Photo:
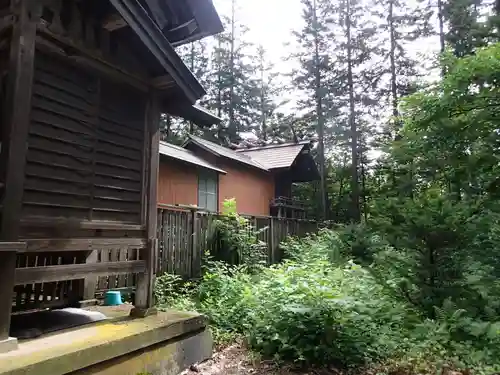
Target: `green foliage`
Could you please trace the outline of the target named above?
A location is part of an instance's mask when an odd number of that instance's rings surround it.
[[[283,246],[287,258],[282,264],[260,268],[258,272],[249,273],[248,267],[231,265],[218,261],[208,261],[203,278],[196,287],[176,295],[170,286],[178,282],[177,278],[165,277],[164,285],[169,294],[182,301],[189,297],[194,308],[208,316],[219,344],[227,343],[241,336],[245,337],[249,346],[265,358],[305,365],[334,365],[348,368],[371,367],[380,373],[417,374],[436,373],[447,367],[459,370],[474,369],[476,374],[490,374],[500,369],[500,323],[492,319],[481,319],[449,298],[435,308],[434,317],[427,317],[427,310],[409,302],[398,290],[400,273],[393,269],[394,260],[379,261],[383,249],[390,253],[390,246],[381,235],[373,236],[368,227],[357,228],[345,227],[336,231],[326,230],[302,239],[289,239]],[[374,255],[374,266],[361,266],[350,260],[353,233],[363,234],[366,240],[364,244]],[[412,262],[408,261],[408,273],[413,273]]]
[[[308,364],[334,364],[346,367],[362,364],[385,355],[386,348],[380,339],[384,335],[381,323],[390,327],[392,323],[389,314],[384,314],[383,310],[391,310],[392,306],[382,299],[374,298],[381,290],[365,270],[350,262],[343,266],[332,266],[330,262],[319,259],[315,261],[311,260],[305,264],[289,262],[265,271],[254,293],[260,303],[253,312],[254,322],[248,332],[249,342],[252,347],[268,357]]]
[[[259,240],[260,233],[268,229],[257,230],[248,219],[238,214],[236,208],[236,202],[234,198],[224,201],[222,216],[215,221],[214,241],[217,241],[214,247],[218,251],[213,255],[216,260],[222,260],[234,265],[242,265],[249,269],[255,270],[264,265],[267,260],[267,245],[263,241]]]
[[[161,309],[172,308],[194,311],[196,307],[190,298],[193,292],[194,286],[191,282],[184,282],[180,276],[179,276],[166,273],[156,278],[155,282],[154,295],[156,303]]]
[[[500,141],[497,129],[500,117],[498,83],[500,67],[500,43],[477,51],[474,55],[461,58],[446,54],[443,59],[447,74],[441,82],[408,98],[403,107],[405,125],[402,138],[392,145],[387,162],[403,174],[397,174],[392,170],[385,176],[384,187],[371,205],[371,216],[364,231],[368,236],[375,235],[380,239],[378,246],[366,246],[366,254],[373,257],[378,274],[390,279],[393,292],[417,308],[429,318],[436,318],[436,307],[440,309],[448,299],[460,309],[464,309],[471,318],[490,321],[498,315],[500,295],[498,280],[499,219],[498,148]]]

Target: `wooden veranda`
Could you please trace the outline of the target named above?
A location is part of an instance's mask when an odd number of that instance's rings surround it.
[[[1,124],[0,181],[2,191],[0,241],[0,352],[16,348],[16,338],[9,338],[10,314],[35,309],[75,305],[94,296],[85,292],[85,280],[105,275],[137,274],[134,314],[147,315],[152,306],[153,259],[157,251],[157,181],[160,113],[172,111],[194,121],[211,122],[207,114],[192,106],[205,92],[172,47],[221,30],[220,21],[209,0],[179,2],[168,0],[0,0],[0,76]],[[112,248],[126,249],[128,256],[117,261],[96,262],[97,251]]]

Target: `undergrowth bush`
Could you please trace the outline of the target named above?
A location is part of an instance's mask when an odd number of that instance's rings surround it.
[[[319,233],[302,239],[290,239],[282,245],[286,260],[278,265],[250,269],[245,265],[230,265],[221,261],[207,260],[203,277],[197,285],[179,288],[179,279],[167,275],[157,281],[157,298],[166,306],[196,310],[207,315],[213,328],[215,339],[221,343],[227,343],[239,336],[245,338],[248,345],[264,357],[304,365],[333,365],[354,370],[369,367],[371,373],[407,375],[426,374],[438,374],[446,367],[464,371],[468,369],[479,375],[492,375],[500,370],[500,324],[493,319],[483,319],[458,305],[451,299],[446,299],[430,317],[428,311],[408,301],[399,289],[401,275],[391,271],[390,263],[386,264],[385,273],[377,255],[384,251],[390,252],[391,247],[380,238],[365,231],[363,240],[357,242],[353,234],[366,229],[349,227],[344,231],[323,230]],[[352,243],[372,248],[374,264],[369,266],[367,257],[356,257],[363,265],[353,262]]]
[[[227,263],[234,265],[240,265],[246,267],[249,272],[257,272],[259,268],[265,265],[267,261],[267,244],[259,239],[259,234],[268,228],[257,230],[248,219],[238,214],[237,212],[235,199],[229,199],[224,201],[222,214],[214,223],[214,228],[212,241],[217,246],[212,246],[216,252],[212,256]]]

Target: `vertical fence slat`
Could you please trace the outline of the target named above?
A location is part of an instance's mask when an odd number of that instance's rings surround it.
[[[220,245],[217,241],[213,241],[213,225],[219,216],[194,209],[160,208],[158,212],[158,235],[159,248],[155,262],[156,275],[160,276],[164,273],[176,274],[187,279],[200,277],[202,272],[202,262],[205,250],[215,254]],[[317,222],[295,219],[271,217],[259,217],[251,216],[248,221],[248,225],[243,229],[249,231],[258,230],[257,238],[266,244],[268,254],[267,258],[269,264],[278,263],[283,259],[281,244],[287,237],[292,236],[302,237],[312,232],[316,232],[320,227]],[[117,288],[131,288],[135,286],[137,279],[135,274],[114,276],[100,277],[96,286],[98,291]],[[100,262],[137,260],[140,255],[138,249],[118,248],[111,251],[105,250],[97,251]],[[52,299],[63,298],[71,289],[71,284],[58,282],[43,284],[43,295],[48,295],[52,289]],[[33,288],[24,291],[23,296],[20,292],[16,297],[16,304],[34,298],[34,303],[40,297],[40,287],[36,285],[33,296]],[[47,265],[60,263],[62,259],[51,256],[44,259],[43,263]],[[30,261],[41,262],[43,259],[26,259],[27,266]]]

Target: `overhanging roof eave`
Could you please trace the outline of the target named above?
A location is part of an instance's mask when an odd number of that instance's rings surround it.
[[[197,125],[201,127],[209,127],[220,123],[223,120],[205,108],[201,106],[196,104],[192,105],[188,104],[182,104],[179,102],[169,102],[165,104],[164,109],[168,114],[175,116],[181,117],[186,120],[190,121]]]
[[[137,0],[109,0],[118,12],[162,66],[168,74],[182,91],[190,103],[193,104],[199,99],[207,93],[193,74],[184,63],[165,36],[154,21],[149,16],[146,11]]]

